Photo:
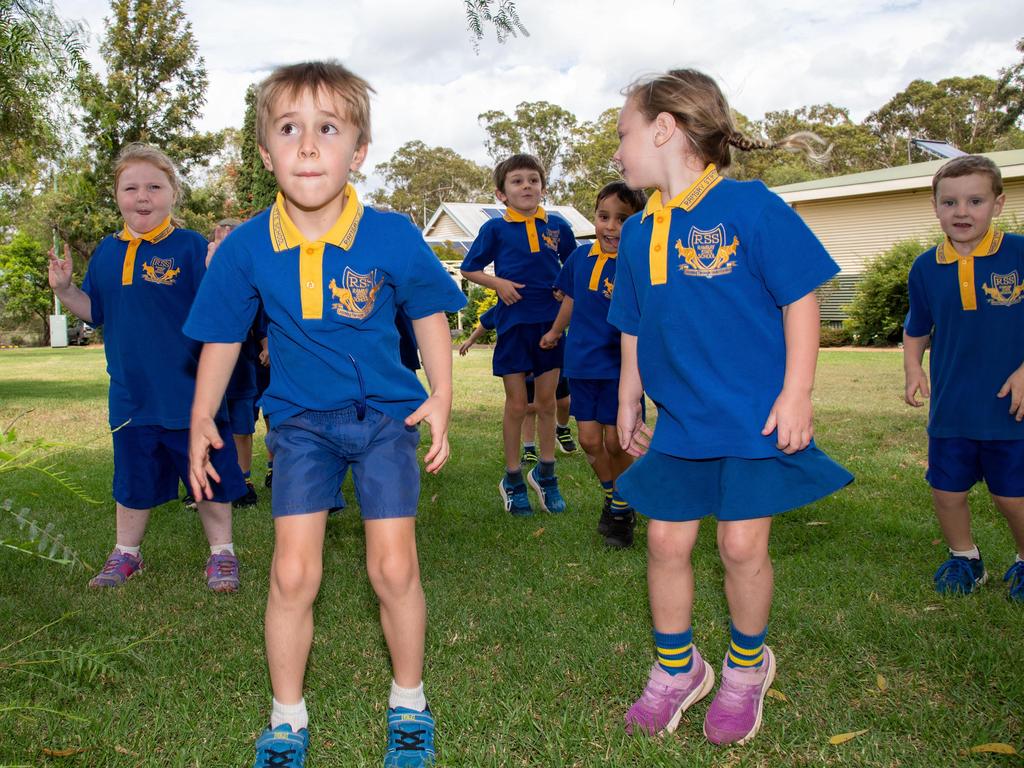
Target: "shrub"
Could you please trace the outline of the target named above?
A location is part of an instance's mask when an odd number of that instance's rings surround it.
[[[479,316],[495,305],[498,300],[497,295],[493,290],[474,285],[469,292],[467,307],[463,311],[463,326],[464,330],[463,337],[468,336],[478,324]],[[493,343],[495,339],[495,334],[492,330],[480,337],[478,343]]]
[[[845,328],[838,328],[825,325],[822,325],[820,332],[820,347],[837,347],[850,345],[852,342],[852,337],[849,331]]]
[[[907,288],[907,277],[914,259],[929,246],[918,240],[905,240],[897,243],[869,264],[856,288],[854,300],[847,309],[848,317],[844,325],[854,344],[862,346],[883,346],[897,344],[902,339],[902,325],[909,307]]]

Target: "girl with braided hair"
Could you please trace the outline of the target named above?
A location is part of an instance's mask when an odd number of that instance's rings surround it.
[[[620,495],[648,519],[648,586],[657,658],[643,693],[625,715],[626,728],[651,734],[676,728],[684,711],[712,691],[716,675],[694,646],[692,619],[694,584],[691,556],[702,517],[714,516],[732,627],[720,685],[705,717],[703,732],[713,744],[746,743],[760,728],[764,698],[775,676],[775,659],[765,640],[773,589],[773,573],[768,547],[772,516],[822,498],[851,482],[853,477],[814,445],[811,395],[818,348],[820,320],[814,289],[837,273],[838,267],[801,219],[760,181],[742,182],[722,177],[733,150],[791,148],[814,155],[812,134],[795,134],[775,143],[750,138],[737,131],[724,96],[712,78],[692,70],[675,70],[630,86],[618,121],[619,147],[614,157],[631,189],[655,188],[643,212],[622,225],[616,281],[608,319],[622,331],[622,361],[617,428],[623,448],[640,459],[618,479]],[[657,403],[659,416],[654,431],[642,422],[640,400],[643,391]]]

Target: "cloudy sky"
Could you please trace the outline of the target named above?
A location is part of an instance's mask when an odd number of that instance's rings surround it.
[[[337,0],[328,3],[315,0],[185,0],[184,5],[209,74],[208,100],[200,128],[211,129],[242,125],[244,90],[277,65],[312,58],[335,57],[369,80],[377,92],[373,107],[374,142],[364,171],[385,160],[403,143],[417,138],[432,146],[447,146],[481,163],[488,163],[477,115],[492,108],[511,112],[520,101],[546,100],[563,106],[582,120],[592,120],[607,107],[621,104],[620,90],[635,77],[681,65],[700,68],[717,78],[734,108],[754,119],[771,110],[827,102],[847,107],[858,121],[915,79],[937,80],[951,75],[995,74],[1018,59],[1014,39],[1024,34],[1024,5],[1003,0],[848,0],[834,5],[816,0],[765,2],[670,0],[520,0],[515,4],[530,35],[498,45],[491,34],[475,54],[466,28],[463,0]],[[91,36],[93,62],[100,67],[97,48],[109,10],[106,0],[56,0],[61,16],[85,21]]]

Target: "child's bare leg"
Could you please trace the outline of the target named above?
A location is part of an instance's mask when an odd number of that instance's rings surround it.
[[[241,435],[235,434],[233,437],[238,457],[239,466],[243,473],[247,473],[251,471],[251,467],[253,451],[253,435]]]
[[[962,552],[973,549],[975,545],[972,537],[970,523],[970,512],[967,499],[968,492],[951,492],[932,489],[933,501],[936,515],[944,538],[948,547],[953,550]]]
[[[521,440],[523,444],[535,444],[536,428],[536,411],[534,403],[528,403],[522,425],[521,432]]]
[[[748,520],[718,522],[717,537],[719,553],[725,568],[725,591],[732,621],[737,630],[747,635],[756,635],[763,632],[768,622],[774,586],[773,569],[768,549],[771,520],[770,516]]]
[[[519,443],[523,420],[525,416],[527,407],[527,393],[524,373],[502,375],[503,384],[505,389],[505,403],[503,419],[503,439],[506,467],[510,471],[514,471],[520,467]]]
[[[603,425],[595,421],[577,421],[579,443],[582,447],[599,481],[603,483],[611,482],[614,478],[610,461],[605,445]]]
[[[198,502],[197,506],[199,515],[210,546],[213,550],[219,545],[232,543],[232,507],[230,503],[203,500]]]
[[[691,627],[694,585],[691,557],[699,529],[699,521],[673,522],[650,520],[648,528],[648,565],[647,574],[650,604],[654,628],[660,633],[679,633]]]
[[[996,506],[1006,519],[1017,548],[1017,555],[1024,557],[1024,497],[1006,497],[991,495]]]
[[[150,514],[150,509],[136,509],[127,507],[116,502],[116,544],[129,547],[140,547],[147,526]]]
[[[280,703],[289,705],[301,702],[304,676],[313,635],[313,604],[321,583],[323,541],[327,515],[326,510],[310,514],[275,517],[275,548],[271,566],[269,592],[265,620],[265,633],[268,664],[274,698]]]
[[[380,603],[381,626],[390,652],[395,683],[404,688],[416,688],[422,681],[426,618],[425,597],[421,586],[415,536],[415,517],[367,520],[364,525],[366,535],[367,567],[370,580]]]
[[[537,425],[539,456],[541,461],[548,462],[553,462],[555,458],[555,393],[559,377],[559,369],[554,369],[534,378],[534,402],[537,414]]]
[[[620,475],[632,464],[632,457],[622,449],[615,426],[603,425],[603,437],[605,449],[609,458],[609,465],[612,481],[617,480]]]

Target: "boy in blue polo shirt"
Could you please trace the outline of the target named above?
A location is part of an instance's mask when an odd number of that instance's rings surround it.
[[[417,423],[427,420],[433,442],[424,459],[427,471],[437,473],[448,459],[447,428],[451,405],[451,350],[446,311],[458,311],[466,301],[417,230],[401,216],[363,207],[347,177],[363,163],[370,138],[369,85],[335,61],[298,64],[278,69],[261,84],[257,100],[257,139],[264,162],[281,187],[275,204],[237,229],[220,247],[184,330],[205,343],[197,378],[190,453],[193,490],[199,499],[217,473],[207,464],[207,451],[220,442],[211,425],[211,410],[224,388],[261,301],[267,316],[272,375],[262,402],[271,424],[268,445],[276,456],[272,500],[276,539],[265,624],[267,653],[273,696],[270,724],[256,742],[256,766],[302,766],[308,746],[308,718],[303,697],[304,674],[313,638],[313,604],[321,582],[323,545],[328,509],[344,506],[340,482],[351,465],[364,523],[369,577],[380,602],[381,623],[393,666],[385,766],[427,766],[434,761],[434,722],[423,693],[422,676],[426,614],[416,552],[415,520],[419,491]],[[399,308],[411,319],[432,393],[427,398],[415,374],[401,363],[395,317]]]
[[[632,215],[644,207],[647,196],[619,181],[608,184],[599,191],[595,207],[595,241],[593,245],[583,245],[572,253],[560,273],[556,286],[564,293],[561,310],[550,330],[541,339],[541,347],[553,348],[571,322],[572,330],[566,339],[564,371],[569,380],[570,414],[576,418],[580,442],[601,485],[605,501],[597,529],[608,545],[615,548],[632,546],[636,519],[635,512],[614,488],[615,479],[632,464],[631,457],[621,448],[616,429],[619,377],[621,362],[620,331],[607,320],[615,279],[616,258],[622,225]]]
[[[950,554],[934,575],[935,589],[940,593],[969,594],[987,580],[986,569],[971,533],[968,491],[978,481],[984,478],[995,505],[1006,519],[1016,544],[1016,558],[1004,576],[1011,600],[1024,604],[1024,347],[1024,238],[993,229],[992,220],[1000,214],[1005,200],[999,168],[988,158],[968,155],[956,158],[943,165],[933,178],[933,206],[947,239],[916,258],[908,278],[910,308],[904,325],[905,402],[920,408],[918,394],[929,397],[929,383],[921,363],[931,333],[929,433],[927,479],[931,486],[935,512]]]
[[[555,513],[566,510],[555,473],[555,395],[563,354],[561,341],[551,349],[542,349],[539,342],[558,314],[559,304],[551,293],[562,263],[576,247],[572,229],[563,218],[548,214],[540,204],[546,187],[546,174],[541,162],[531,155],[515,154],[497,165],[494,174],[497,199],[506,205],[505,217],[490,219],[482,226],[461,267],[464,278],[496,291],[503,307],[497,318],[498,340],[495,347],[492,365],[494,375],[502,378],[506,396],[503,420],[503,436],[506,470],[498,488],[507,512],[520,516],[532,514],[519,451],[522,426],[527,410],[526,375],[532,371],[535,377],[535,394],[540,448],[539,462],[525,478],[537,493],[542,509]],[[483,270],[493,262],[493,276]]]
[[[72,283],[73,264],[66,246],[64,259],[50,258],[48,282],[67,309],[90,324],[104,326],[105,355],[109,377],[109,423],[112,430],[114,470],[112,494],[116,503],[116,543],[103,568],[88,584],[96,588],[118,587],[145,568],[140,548],[152,508],[176,498],[179,479],[188,482],[188,422],[200,347],[180,331],[205,271],[207,242],[199,233],[179,227],[171,212],[180,195],[180,183],[172,161],[163,151],[143,143],[125,146],[114,170],[114,193],[125,224],[121,232],[103,239],[92,255],[81,290]],[[232,541],[231,500],[243,494],[244,488],[222,398],[211,404],[211,429],[228,440],[211,458],[222,482],[197,506],[211,550],[206,569],[208,587],[216,591],[235,592],[239,585],[238,563]]]

